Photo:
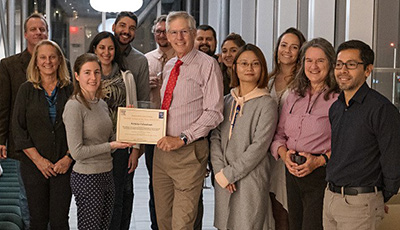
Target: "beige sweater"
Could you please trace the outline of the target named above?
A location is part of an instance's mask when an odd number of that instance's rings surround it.
[[[109,116],[107,104],[102,100],[89,102],[91,109],[91,111],[73,97],[66,103],[63,115],[63,120],[66,127],[68,146],[72,156],[76,162],[72,169],[76,172],[83,174],[94,174],[112,171],[112,164],[111,147],[109,143],[113,136],[113,131],[112,122]]]

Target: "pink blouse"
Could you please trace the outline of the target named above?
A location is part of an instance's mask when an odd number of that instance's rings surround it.
[[[325,153],[331,149],[331,126],[329,120],[329,109],[333,102],[337,100],[339,93],[331,93],[327,102],[324,98],[326,90],[322,92],[313,94],[311,97],[310,92],[306,93],[305,97],[301,97],[291,90],[284,104],[281,112],[278,126],[271,147],[272,154],[277,160],[279,157],[278,152],[278,148],[282,146],[300,152],[305,152],[317,154],[320,153]]]

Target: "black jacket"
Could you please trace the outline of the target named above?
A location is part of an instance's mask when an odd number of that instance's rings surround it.
[[[57,113],[54,126],[49,115],[49,107],[44,90],[36,89],[33,86],[31,82],[24,82],[21,86],[18,92],[15,102],[13,114],[13,119],[12,127],[15,146],[15,151],[20,153],[24,149],[35,147],[42,156],[54,163],[63,157],[64,157],[68,149],[65,128],[62,118],[64,107],[72,92],[72,85],[58,89],[56,107]],[[32,161],[23,153],[21,160],[27,163]]]

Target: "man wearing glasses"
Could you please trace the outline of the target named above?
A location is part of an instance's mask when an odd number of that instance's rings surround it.
[[[400,115],[398,109],[382,95],[370,88],[365,81],[371,73],[373,69],[374,53],[368,45],[361,41],[352,40],[342,43],[339,47],[337,53],[337,60],[335,68],[335,77],[342,91],[338,99],[330,108],[329,116],[332,128],[332,154],[326,170],[328,186],[325,192],[323,215],[323,224],[325,230],[338,229],[376,229],[384,215],[384,205],[392,196],[398,192],[400,184]]]
[[[154,22],[153,26],[152,31],[154,35],[154,39],[157,44],[158,48],[145,54],[148,61],[149,69],[150,100],[152,108],[159,109],[161,106],[161,101],[160,90],[164,77],[162,73],[165,65],[171,58],[175,56],[175,52],[171,45],[167,40],[165,24],[167,15],[160,15]],[[149,185],[150,199],[149,204],[151,224],[151,229],[155,230],[158,229],[156,218],[156,215],[154,203],[154,197],[152,179],[152,170],[154,150],[155,145],[145,145],[145,153],[146,165],[149,175]]]
[[[206,172],[209,150],[207,136],[210,130],[214,129],[223,119],[223,97],[222,74],[216,60],[204,53],[194,48],[194,43],[196,35],[196,23],[193,17],[185,12],[171,12],[168,16],[166,21],[167,37],[177,56],[173,58],[167,63],[163,72],[164,80],[161,89],[161,108],[168,110],[167,127],[167,135],[159,140],[154,154],[153,171],[154,192],[158,227],[163,230],[176,229],[193,229],[198,208],[199,198]]]

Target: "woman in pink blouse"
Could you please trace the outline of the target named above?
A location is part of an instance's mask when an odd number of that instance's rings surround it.
[[[326,186],[325,177],[325,166],[330,157],[331,129],[328,114],[330,106],[337,98],[339,90],[334,75],[335,53],[334,49],[328,41],[322,38],[316,38],[304,44],[300,51],[301,66],[297,75],[289,87],[291,91],[284,104],[281,112],[278,127],[271,147],[271,151],[275,158],[282,158],[286,166],[286,179],[288,199],[289,225],[290,229],[311,229],[315,230],[322,229],[322,210],[324,190]]]

